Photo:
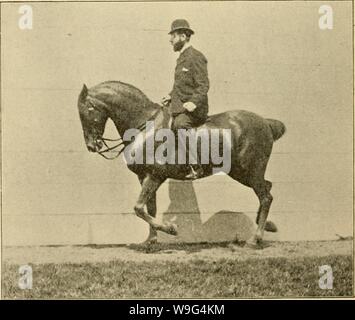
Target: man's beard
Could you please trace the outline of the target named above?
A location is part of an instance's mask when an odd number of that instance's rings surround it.
[[[180,51],[183,47],[185,43],[185,41],[181,40],[179,41],[173,45],[173,50],[176,52]]]

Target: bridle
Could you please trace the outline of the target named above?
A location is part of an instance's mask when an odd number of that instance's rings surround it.
[[[120,137],[116,139],[102,137],[98,139],[96,139],[96,142],[101,141],[105,145],[106,149],[98,151],[97,153],[101,156],[107,160],[113,160],[119,157],[123,151],[124,151],[126,146],[124,143],[123,139]],[[141,131],[142,131],[146,129],[146,122],[154,120],[158,114],[164,107],[165,106],[159,106],[159,108],[155,111],[151,117],[150,117],[143,123],[136,128]],[[110,147],[107,143],[108,142],[119,142],[115,145]],[[100,112],[102,112],[92,103],[90,103],[90,106]],[[108,153],[112,153],[115,152],[117,153],[114,156],[110,157],[105,154]],[[122,146],[124,147],[119,150],[116,149],[121,146],[124,145]],[[103,102],[99,100],[101,104]]]
[[[122,139],[122,138],[115,139],[111,139],[102,137],[99,141],[102,141],[106,148],[106,149],[97,152],[99,155],[108,160],[113,160],[119,157],[122,152],[124,151],[125,147],[124,142]],[[123,148],[117,151],[115,155],[113,157],[109,157],[105,155],[105,153],[110,152],[111,152],[116,149],[123,144]],[[119,143],[114,146],[110,147],[108,145],[106,142],[106,141],[110,141],[112,142],[116,141],[120,141]],[[97,140],[98,142],[98,139]]]

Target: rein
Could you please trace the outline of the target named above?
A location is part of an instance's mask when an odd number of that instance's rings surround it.
[[[97,152],[99,155],[108,160],[113,160],[119,157],[126,147],[122,138],[121,137],[117,139],[111,139],[102,137],[100,140],[102,141],[106,148],[106,149]],[[154,120],[158,114],[163,108],[162,105],[154,114],[143,123],[136,128],[141,131],[146,129],[146,122],[149,121]],[[113,150],[117,153],[112,157],[108,157],[108,156],[104,154],[109,152],[112,153]],[[111,147],[107,144],[107,141],[111,142],[115,142],[119,141],[119,143]],[[121,146],[122,145],[124,146],[120,150],[116,150],[117,148]]]

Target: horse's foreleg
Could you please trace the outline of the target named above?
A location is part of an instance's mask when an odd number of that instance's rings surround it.
[[[156,229],[173,235],[177,235],[177,229],[175,225],[171,224],[162,224],[158,223],[155,217],[150,215],[145,212],[144,207],[147,206],[148,213],[150,209],[156,213],[156,203],[155,199],[156,191],[165,180],[154,177],[148,174],[142,181],[142,189],[137,202],[134,209],[138,217],[139,217],[146,221],[150,225],[150,229],[152,230],[150,234],[156,235]],[[154,201],[150,200],[154,199]]]

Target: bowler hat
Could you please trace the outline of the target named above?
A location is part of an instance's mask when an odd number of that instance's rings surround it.
[[[194,32],[190,27],[190,26],[187,20],[183,19],[177,19],[173,21],[171,25],[171,31],[168,33],[170,34],[178,30],[187,30],[192,34],[194,34]]]

